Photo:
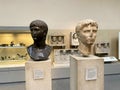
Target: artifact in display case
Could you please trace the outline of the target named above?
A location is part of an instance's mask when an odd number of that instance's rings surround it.
[[[55,49],[54,52],[54,63],[57,64],[69,64],[70,60],[70,55],[79,55],[79,53],[80,55],[79,50],[75,49]]]
[[[95,55],[98,56],[103,56],[101,57],[105,56],[108,56],[110,52],[110,43],[108,42],[103,42],[99,43],[96,43],[95,46]]]
[[[41,61],[48,60],[50,54],[52,49],[52,47],[46,44],[46,36],[48,31],[48,27],[46,23],[44,21],[40,20],[35,20],[30,23],[30,27],[31,35],[34,41],[34,43],[28,47],[27,48],[28,53],[32,60],[37,61]]]
[[[78,41],[77,34],[75,32],[71,32],[70,35],[70,41],[71,47],[78,47],[79,43]]]
[[[97,22],[90,19],[86,19],[84,20],[83,20],[79,23],[77,25],[75,29],[77,36],[79,44],[78,48],[79,52],[80,50],[81,56],[85,57],[89,57],[90,53],[91,55],[91,50],[92,46],[95,41],[97,32],[98,30],[98,26]]]
[[[2,46],[0,46],[0,63],[1,65],[8,64],[18,64],[19,63],[20,64],[25,63],[28,57],[27,53],[26,48],[25,46],[3,46],[3,43],[2,45],[1,43]]]
[[[65,44],[65,36],[62,34],[52,34],[54,35],[49,35],[49,44],[54,47],[55,46],[63,46],[64,48]]]

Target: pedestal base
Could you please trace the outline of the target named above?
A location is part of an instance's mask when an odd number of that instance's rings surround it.
[[[104,90],[104,60],[101,58],[95,56],[85,57],[71,56],[70,59],[70,89],[73,90]]]
[[[26,78],[26,90],[52,90],[51,87],[51,60],[41,61],[37,61],[29,60],[31,61],[27,61],[25,64],[25,68]]]

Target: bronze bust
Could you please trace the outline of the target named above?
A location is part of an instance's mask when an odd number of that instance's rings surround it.
[[[88,57],[91,53],[91,48],[94,42],[95,42],[96,36],[98,29],[98,25],[96,21],[90,19],[87,19],[83,20],[79,23],[77,25],[75,29],[79,43],[78,49],[83,57]]]
[[[30,57],[35,61],[42,61],[47,60],[49,56],[52,49],[52,47],[46,44],[46,36],[48,31],[48,27],[46,23],[44,21],[40,20],[35,20],[34,22],[33,20],[30,24],[30,27],[31,35],[33,39],[34,43],[31,45],[27,47],[27,50]]]

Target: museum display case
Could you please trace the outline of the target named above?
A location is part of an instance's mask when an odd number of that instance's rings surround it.
[[[14,64],[24,64],[28,58],[27,52],[26,51],[26,47],[24,46],[0,46],[0,66],[4,65],[8,65],[9,63],[9,65]]]
[[[75,32],[70,32],[70,46],[72,47],[76,47],[77,48],[79,44],[77,36]]]
[[[95,43],[94,47],[95,45],[95,55],[98,56],[108,56],[110,53],[110,43],[108,42],[98,42],[100,43]]]
[[[31,38],[28,37],[30,36],[28,31],[25,30],[25,31],[18,30],[17,32],[18,27],[17,29],[16,27],[16,30],[4,30],[4,27],[1,31],[0,29],[0,39],[1,37],[0,44],[0,66],[1,68],[4,67],[14,66],[12,67],[19,65],[17,66],[22,65],[24,65],[27,59],[28,61],[29,57],[27,53],[26,47],[28,46],[31,41]],[[12,28],[15,29],[14,27]]]
[[[54,63],[57,64],[68,64],[69,66],[70,60],[70,55],[78,55],[79,53],[80,52],[76,49],[55,49],[54,52]]]
[[[58,47],[58,48],[62,47],[60,48],[65,48],[65,35],[63,34],[58,34],[54,33],[54,34],[49,35],[49,40],[48,41],[50,46],[52,46],[54,48]]]

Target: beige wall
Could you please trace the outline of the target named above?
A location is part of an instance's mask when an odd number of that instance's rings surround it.
[[[0,0],[0,26],[28,26],[31,21],[37,19],[41,19],[47,22],[48,25],[50,29],[66,29],[70,30],[69,29],[73,30],[75,25],[82,19],[89,18],[91,18],[95,20],[99,23],[99,28],[104,30],[107,29],[107,30],[112,29],[120,29],[120,24],[119,26],[120,20],[120,11],[119,13],[120,7],[120,0]]]

